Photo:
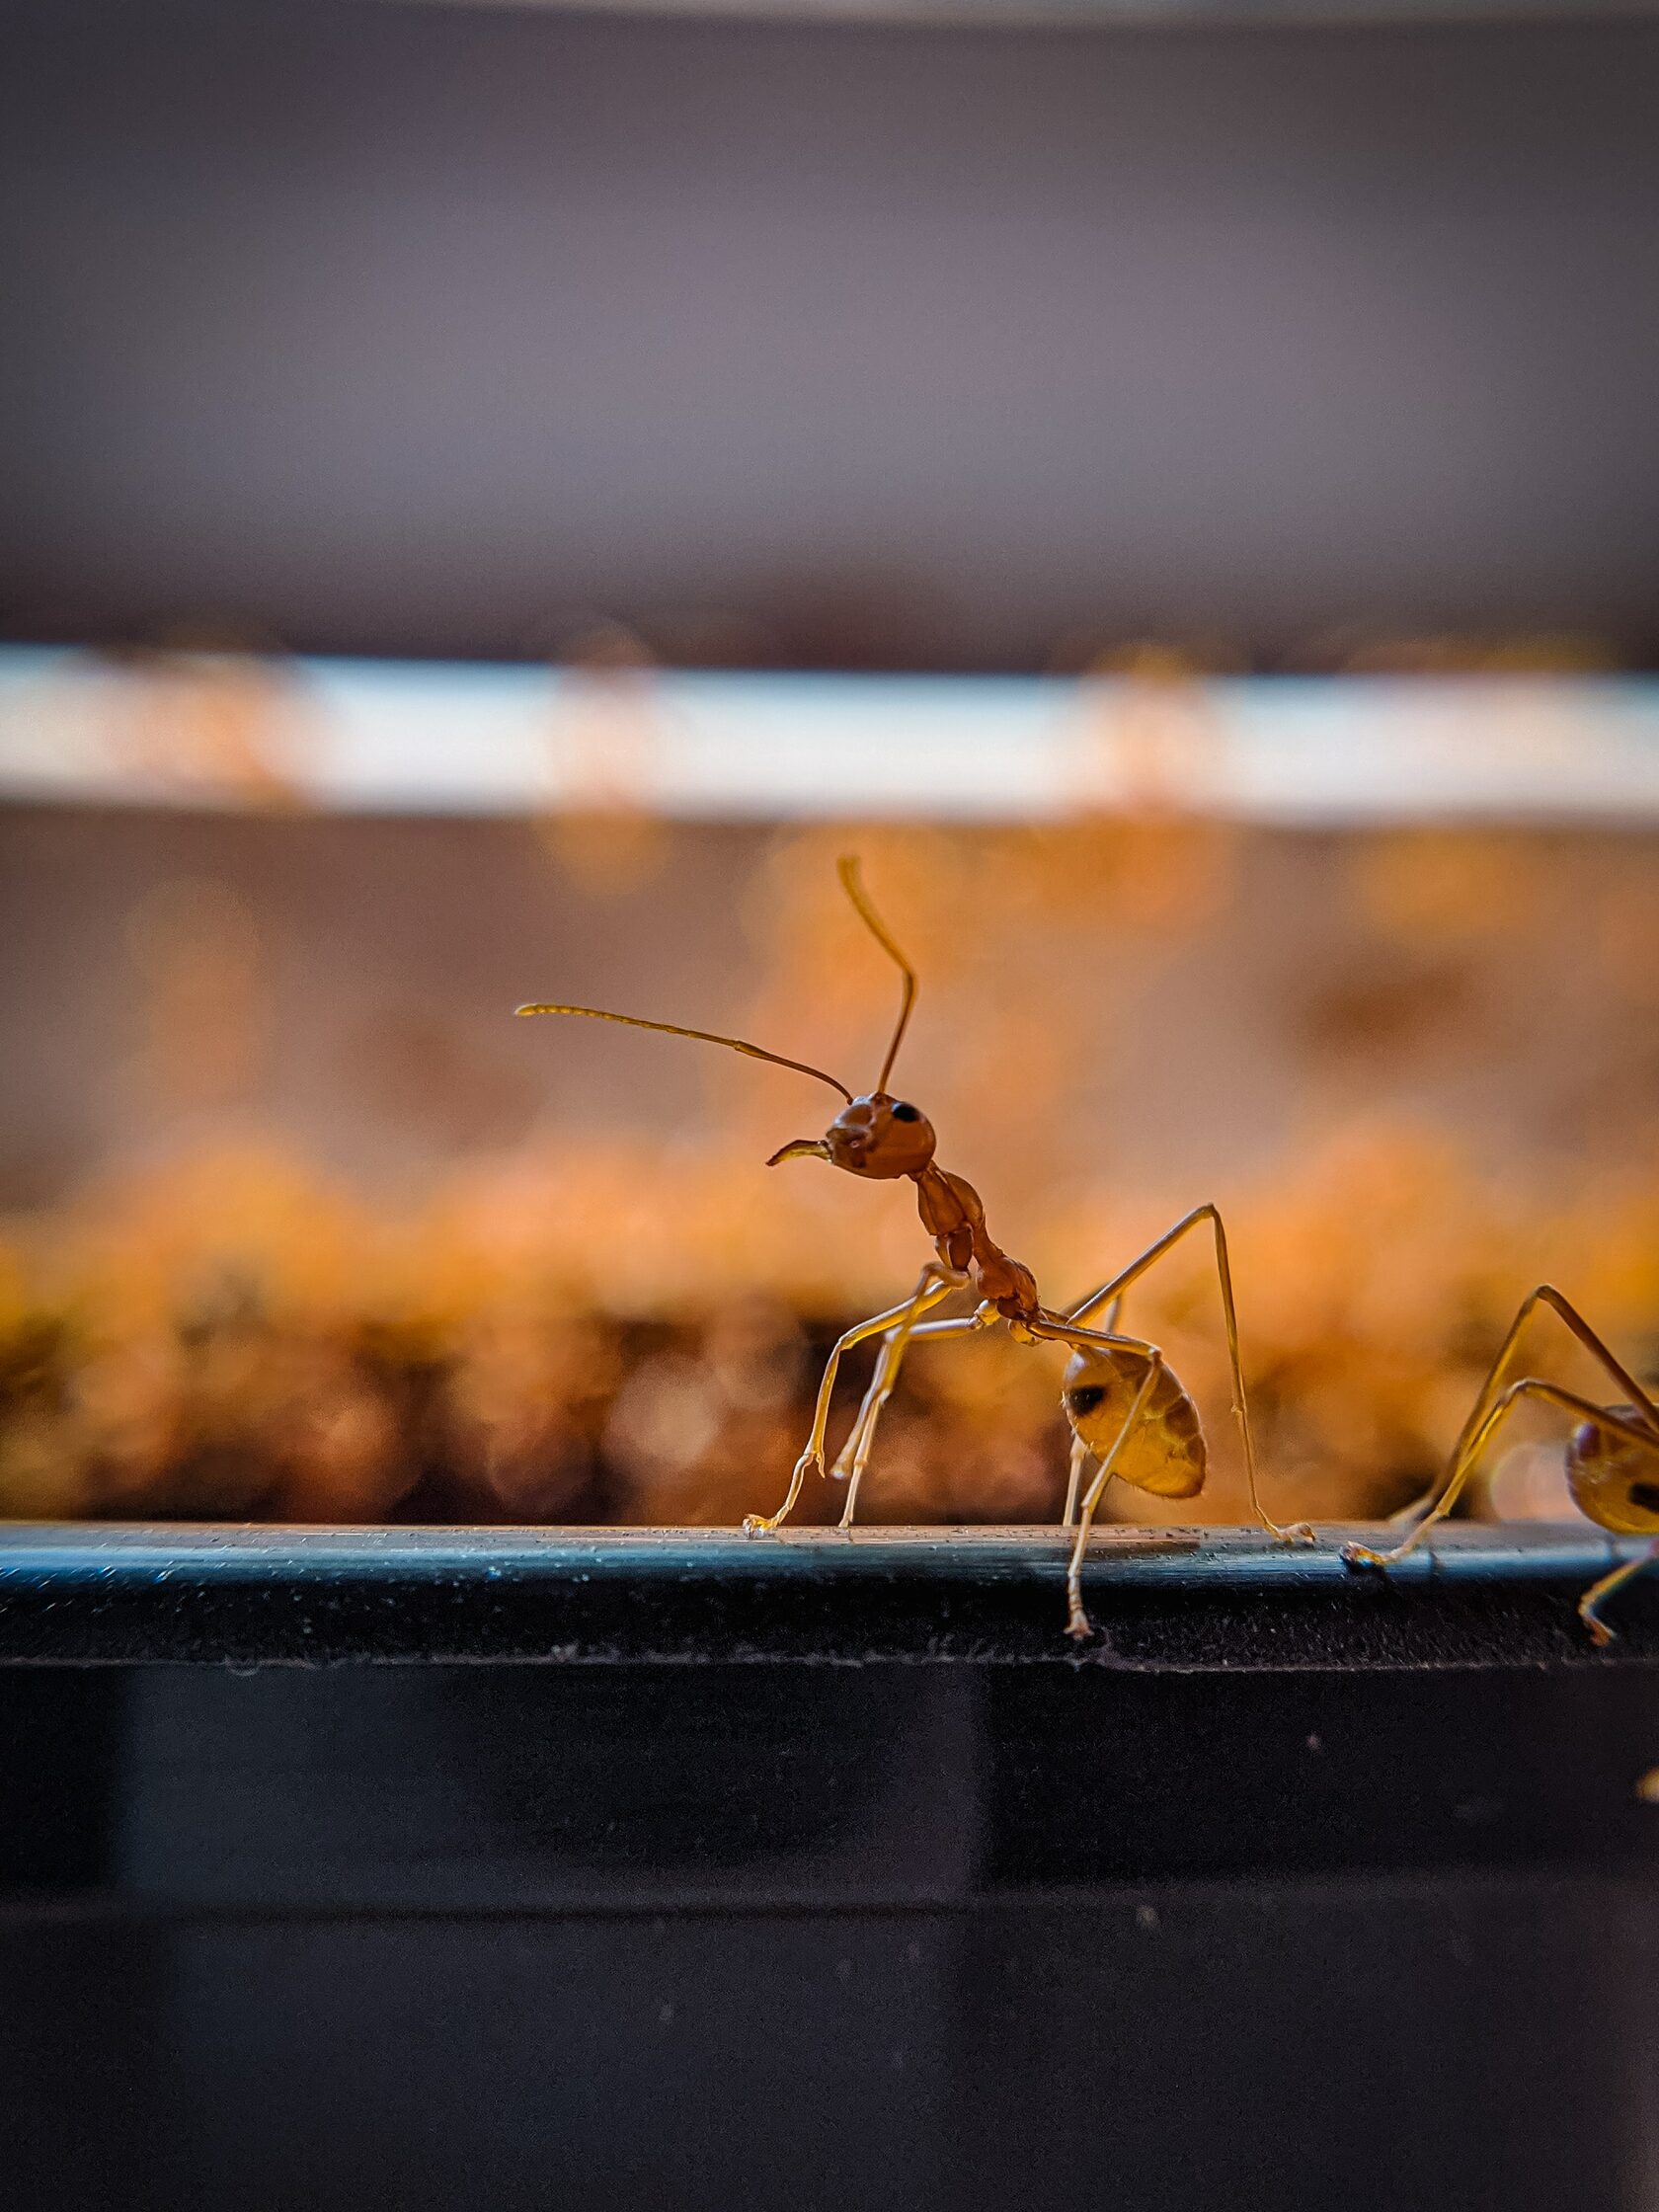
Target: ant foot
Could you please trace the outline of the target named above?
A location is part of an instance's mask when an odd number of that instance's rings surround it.
[[[747,1515],[743,1523],[744,1533],[749,1536],[775,1531],[787,1517],[797,1499],[805,1474],[815,1468],[822,1476],[824,1469],[822,1456],[810,1447],[802,1455],[795,1467],[785,1501],[776,1514],[771,1516]]]
[[[1088,1639],[1093,1633],[1091,1622],[1080,1605],[1073,1605],[1070,1610],[1066,1633],[1075,1641],[1079,1643]]]
[[[1278,1540],[1284,1543],[1310,1545],[1316,1543],[1316,1533],[1311,1523],[1300,1522],[1274,1531]]]
[[[1581,1606],[1579,1610],[1580,1618],[1589,1634],[1592,1644],[1597,1648],[1605,1648],[1616,1640],[1616,1633],[1597,1615]]]
[[[1372,1548],[1356,1543],[1343,1545],[1340,1556],[1344,1564],[1355,1567],[1368,1567],[1382,1568],[1388,1564],[1387,1556]]]

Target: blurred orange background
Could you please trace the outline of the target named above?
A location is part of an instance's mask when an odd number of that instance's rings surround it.
[[[908,1192],[763,1159],[827,1118],[817,1086],[705,1047],[582,1023],[514,1023],[517,999],[552,994],[737,1033],[868,1083],[893,1013],[894,976],[839,896],[832,861],[851,848],[923,982],[899,1079],[938,1126],[942,1161],[981,1188],[996,1237],[1035,1268],[1051,1302],[1077,1298],[1196,1202],[1218,1200],[1231,1229],[1245,1354],[1274,1509],[1328,1520],[1391,1510],[1433,1474],[1519,1298],[1555,1278],[1644,1373],[1659,1349],[1659,879],[1652,832],[1420,827],[1293,833],[1165,814],[977,830],[872,825],[699,827],[603,806],[537,824],[15,806],[0,813],[0,867],[17,958],[0,978],[0,1024],[15,1043],[0,1087],[0,1505],[8,1514],[720,1523],[775,1505],[802,1440],[820,1361],[837,1327],[902,1296],[928,1250]],[[1065,1484],[1057,1359],[994,1338],[916,1355],[859,1502],[869,1520],[1033,1521],[1057,1513]],[[1213,1272],[1196,1248],[1152,1276],[1131,1309],[1199,1397],[1215,1455],[1201,1515],[1241,1518]],[[1560,1511],[1558,1453],[1521,1422],[1477,1502],[1485,1512]],[[1114,1510],[1190,1522],[1195,1510],[1129,1496]],[[803,1501],[809,1518],[839,1510],[827,1485]],[[1566,1349],[1540,1346],[1551,1372],[1574,1377]]]

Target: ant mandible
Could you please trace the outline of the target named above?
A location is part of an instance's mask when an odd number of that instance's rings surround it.
[[[1346,1545],[1341,1556],[1351,1565],[1385,1569],[1407,1555],[1452,1509],[1500,1426],[1521,1402],[1534,1399],[1578,1417],[1566,1449],[1566,1476],[1574,1503],[1589,1520],[1611,1534],[1659,1537],[1659,1408],[1567,1299],[1550,1285],[1540,1285],[1522,1302],[1453,1451],[1439,1495],[1405,1540],[1386,1552],[1357,1544]],[[1505,1382],[1527,1323],[1540,1304],[1551,1308],[1623,1393],[1623,1402],[1606,1406],[1535,1375]],[[1659,1557],[1659,1540],[1643,1552],[1612,1569],[1583,1594],[1577,1610],[1594,1643],[1603,1647],[1614,1638],[1599,1610],[1615,1592]]]
[[[517,1007],[519,1015],[582,1015],[716,1044],[807,1074],[838,1091],[846,1103],[822,1138],[794,1140],[770,1156],[768,1167],[799,1156],[818,1158],[866,1180],[912,1180],[922,1223],[935,1248],[908,1300],[844,1332],[830,1354],[819,1390],[811,1434],[777,1513],[745,1517],[748,1534],[774,1531],[793,1510],[809,1470],[825,1475],[826,1431],[840,1361],[849,1350],[872,1337],[882,1337],[874,1375],[831,1475],[848,1483],[840,1529],[851,1530],[859,1485],[880,1418],[912,1342],[967,1337],[1003,1322],[1020,1344],[1059,1343],[1072,1350],[1063,1381],[1062,1403],[1072,1437],[1064,1528],[1076,1528],[1067,1570],[1068,1633],[1079,1640],[1091,1631],[1081,1599],[1081,1566],[1101,1495],[1112,1476],[1153,1495],[1185,1499],[1201,1491],[1209,1466],[1198,1409],[1154,1344],[1119,1332],[1126,1293],[1192,1230],[1211,1225],[1230,1369],[1233,1412],[1239,1428],[1252,1510],[1264,1529],[1281,1541],[1312,1541],[1307,1525],[1283,1528],[1268,1515],[1260,1500],[1224,1226],[1214,1204],[1194,1209],[1131,1263],[1074,1306],[1061,1311],[1042,1304],[1034,1275],[990,1238],[983,1202],[970,1182],[936,1164],[933,1127],[916,1106],[890,1093],[888,1083],[917,996],[915,973],[866,897],[855,858],[842,858],[837,873],[854,909],[903,976],[899,1014],[874,1088],[856,1097],[835,1076],[734,1037],[584,1006],[536,1002]],[[922,1317],[954,1292],[973,1286],[977,1308],[966,1316],[928,1322]],[[1083,1475],[1091,1456],[1099,1466],[1079,1502]]]

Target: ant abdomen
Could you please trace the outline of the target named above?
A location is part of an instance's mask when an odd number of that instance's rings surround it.
[[[1614,1534],[1659,1535],[1659,1443],[1645,1446],[1627,1436],[1587,1419],[1574,1430],[1566,1452],[1566,1476],[1575,1505],[1593,1522]],[[1642,1416],[1630,1405],[1615,1405],[1608,1411],[1628,1421],[1639,1422]]]
[[[1153,1496],[1188,1498],[1202,1490],[1207,1475],[1207,1449],[1199,1414],[1191,1396],[1168,1367],[1160,1364],[1141,1416],[1124,1440],[1111,1465],[1114,1476]],[[1074,1435],[1096,1459],[1104,1459],[1118,1442],[1146,1381],[1152,1363],[1146,1352],[1127,1346],[1120,1348],[1091,1348],[1077,1352],[1066,1367],[1061,1403]]]

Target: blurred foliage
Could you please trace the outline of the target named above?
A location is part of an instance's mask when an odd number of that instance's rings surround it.
[[[753,1155],[717,1148],[639,1156],[565,1143],[458,1176],[407,1217],[379,1215],[275,1148],[208,1151],[107,1180],[48,1222],[14,1223],[0,1253],[0,1504],[10,1514],[722,1523],[774,1503],[804,1435],[820,1362],[860,1282],[864,1309],[891,1292],[844,1215],[809,1247],[766,1203]],[[1356,1518],[1397,1505],[1430,1475],[1447,1449],[1523,1288],[1553,1272],[1641,1368],[1659,1353],[1659,1176],[1634,1177],[1545,1217],[1492,1191],[1440,1142],[1401,1127],[1360,1129],[1239,1196],[1228,1211],[1249,1379],[1276,1509],[1326,1519]],[[864,1497],[871,1520],[1034,1520],[1055,1514],[1064,1489],[1057,1357],[994,1337],[916,1351],[883,1431]],[[1164,1518],[1241,1518],[1213,1273],[1199,1249],[1149,1279],[1133,1323],[1162,1342],[1207,1414],[1216,1469],[1204,1497]],[[1078,1252],[1129,1257],[1161,1225],[1145,1211],[1096,1202],[1062,1227]],[[822,1488],[805,1508],[826,1517],[839,1500]],[[1155,1502],[1124,1497],[1116,1509],[1157,1515]]]

